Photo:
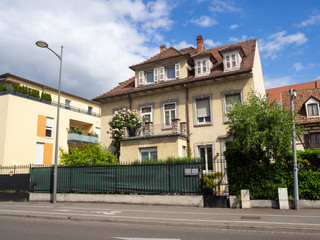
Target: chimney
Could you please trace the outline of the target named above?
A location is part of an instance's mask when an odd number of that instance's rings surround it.
[[[197,50],[199,51],[203,51],[204,49],[203,43],[203,39],[201,35],[199,35],[199,37],[198,35],[196,39],[197,41]]]
[[[163,52],[167,49],[165,45],[161,45],[160,48],[160,52]]]

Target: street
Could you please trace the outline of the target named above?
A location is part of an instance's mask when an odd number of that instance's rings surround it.
[[[315,239],[319,239],[318,233],[298,233],[255,231],[243,230],[224,230],[204,228],[175,227],[150,225],[130,224],[103,222],[91,222],[60,220],[50,220],[30,218],[10,217],[0,216],[0,238],[8,240],[18,240],[22,239],[27,240],[41,239],[48,240],[68,240],[116,240],[179,240],[221,239],[227,240],[244,239],[248,240],[259,239],[271,239],[275,240],[279,239],[284,240],[288,239],[292,240]]]

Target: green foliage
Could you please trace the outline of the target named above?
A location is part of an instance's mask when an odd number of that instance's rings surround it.
[[[213,190],[217,185],[221,184],[222,180],[223,174],[222,172],[217,172],[213,173],[209,173],[203,174],[203,178],[202,180],[203,184],[202,188],[205,195],[211,195],[213,194]]]
[[[287,155],[291,149],[292,127],[294,119],[291,112],[276,104],[275,102],[269,103],[267,97],[259,94],[252,91],[248,94],[247,99],[244,103],[235,103],[230,109],[229,107],[227,116],[228,120],[227,124],[229,125],[227,136],[233,140],[228,143],[232,146],[236,148],[247,158],[254,159],[257,161],[263,161],[267,162],[271,159],[277,159]]]
[[[69,153],[67,153],[64,149],[60,148],[60,156],[61,162],[63,165],[70,166],[78,166],[101,165],[114,165],[118,163],[117,157],[113,155],[105,148],[99,144],[98,143],[94,143],[86,146],[80,149],[78,148],[71,148]]]
[[[115,153],[118,157],[120,154],[120,141],[124,136],[125,131],[126,129],[135,131],[143,125],[143,122],[140,120],[139,115],[137,110],[125,110],[127,111],[122,111],[118,113],[113,117],[109,123],[111,136],[112,142],[112,144],[115,148]]]
[[[51,94],[43,92],[41,94],[41,99],[49,101],[53,101],[52,100]]]
[[[28,88],[28,95],[38,98],[40,97],[40,95],[39,90]]]
[[[251,199],[270,199],[274,200],[278,199],[277,190],[280,187],[284,187],[288,188],[289,199],[293,199],[293,154],[291,153],[286,156],[282,159],[267,163],[262,161],[258,162],[254,160],[246,158],[246,156],[236,149],[225,152],[227,163],[229,189],[230,195],[240,195],[240,189],[249,189]],[[304,151],[297,151],[297,157],[299,172],[298,171],[299,194],[299,199],[312,200],[320,200],[320,176],[319,157],[320,150],[308,150]],[[313,164],[309,163],[313,161]]]
[[[6,91],[7,89],[6,84],[4,83],[0,83],[0,91]]]

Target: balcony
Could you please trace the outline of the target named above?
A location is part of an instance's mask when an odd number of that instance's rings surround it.
[[[123,140],[143,139],[148,138],[154,138],[163,137],[176,136],[187,137],[186,126],[187,126],[186,122],[181,122],[180,124],[180,119],[173,119],[172,121],[172,125],[168,127],[164,126],[161,124],[154,124],[151,122],[147,122],[140,128],[134,130],[126,129]]]
[[[99,137],[95,136],[83,135],[84,134],[73,133],[69,133],[68,136],[68,144],[84,144],[95,143],[99,142]]]

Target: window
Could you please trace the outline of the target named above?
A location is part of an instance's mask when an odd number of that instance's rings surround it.
[[[311,98],[305,103],[307,116],[309,118],[319,117],[319,103],[316,99],[312,98]]]
[[[48,118],[47,116],[46,121],[46,129],[45,136],[51,138],[52,138],[53,134],[53,120],[52,118]]]
[[[304,138],[305,142],[305,147],[308,148],[314,149],[319,148],[320,148],[320,132],[315,132],[313,133],[305,134]]]
[[[195,70],[195,76],[198,77],[196,76],[208,75],[210,73],[209,60],[210,59],[203,59],[199,60],[196,60],[195,65],[196,65]]]
[[[146,77],[147,83],[151,83],[154,82],[154,72],[152,71],[148,72],[146,72]]]
[[[164,127],[171,127],[172,123],[172,119],[175,119],[176,117],[176,103],[167,103],[163,105],[164,117]]]
[[[186,156],[186,146],[182,146],[182,157],[185,158]]]
[[[202,162],[203,164],[204,162],[204,170],[207,171],[213,171],[214,166],[213,165],[213,145],[211,144],[207,145],[198,145],[198,157],[200,157]]]
[[[141,148],[140,151],[140,160],[141,162],[145,162],[149,160],[157,160],[157,148]]]
[[[65,109],[70,109],[70,103],[71,101],[67,99],[65,99]]]
[[[235,51],[237,52],[233,52],[227,53],[223,55],[224,65],[224,71],[227,71],[236,70],[240,69],[240,65],[241,57],[239,54],[239,52]]]
[[[228,121],[228,119],[225,115],[229,112],[233,105],[234,104],[238,102],[241,102],[241,90],[238,90],[229,92],[225,93],[222,93],[223,109],[224,117],[224,121]]]
[[[210,99],[208,98],[204,98],[206,99],[196,99],[196,106],[197,122],[198,124],[209,123],[211,122],[210,111]]]
[[[144,106],[146,107],[141,107],[140,110],[140,115],[144,122],[151,122],[153,121],[152,116],[152,106]]]
[[[173,66],[171,67],[166,68],[167,74],[167,79],[174,79],[175,77],[175,67]]]
[[[87,111],[88,115],[92,115],[92,110],[93,108],[89,106],[88,107],[88,113]]]

